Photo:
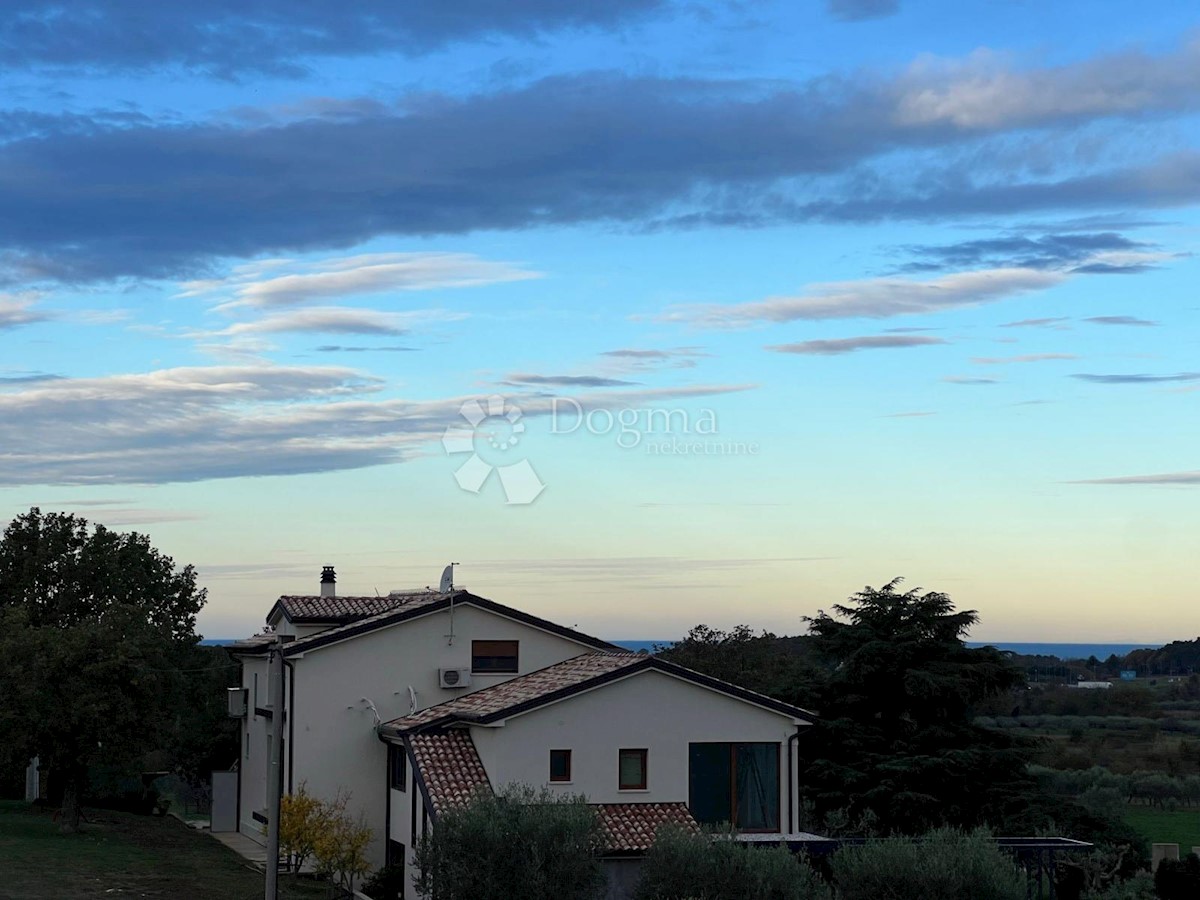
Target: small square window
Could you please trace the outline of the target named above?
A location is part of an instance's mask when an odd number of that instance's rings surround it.
[[[644,790],[647,786],[647,759],[648,751],[644,749],[620,749],[619,754],[619,790]]]
[[[406,791],[406,786],[407,757],[405,748],[389,744],[390,780],[391,788],[400,791]]]
[[[489,674],[495,673],[514,674],[518,672],[518,641],[512,640],[495,641],[489,640],[474,640],[472,644],[472,673]]]
[[[571,782],[571,749],[566,749],[550,750],[550,782]]]

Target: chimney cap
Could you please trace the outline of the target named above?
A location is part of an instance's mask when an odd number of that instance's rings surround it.
[[[329,565],[323,567],[321,575],[321,584],[332,583],[336,583],[336,575],[334,567]]]

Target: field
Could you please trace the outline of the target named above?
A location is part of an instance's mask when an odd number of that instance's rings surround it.
[[[78,900],[101,897],[134,897],[152,900],[254,900],[262,896],[263,875],[207,834],[194,831],[172,817],[158,818],[106,811],[86,811],[90,821],[78,835],[61,835],[49,812],[18,802],[0,800],[0,900]],[[315,900],[326,897],[325,886],[309,882],[295,883],[283,876],[280,895],[287,900]]]
[[[1179,843],[1181,856],[1188,853],[1192,847],[1200,847],[1200,810],[1192,809],[1169,811],[1143,806],[1129,806],[1126,815],[1126,821],[1153,843]]]

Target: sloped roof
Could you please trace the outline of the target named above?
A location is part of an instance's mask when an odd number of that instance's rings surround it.
[[[391,599],[404,598],[403,602],[391,609],[336,627],[326,629],[316,634],[289,642],[285,648],[285,655],[291,656],[447,608],[451,605],[469,605],[563,637],[595,650],[619,652],[621,648],[600,639],[465,591],[460,590],[446,593],[423,591],[400,595]],[[255,647],[251,642],[241,642],[235,648],[246,654],[267,652],[270,647]],[[328,599],[359,599],[355,598],[323,598]]]
[[[700,827],[684,802],[662,803],[594,804],[605,836],[605,847],[607,852],[644,852],[653,845],[657,831],[664,824],[672,823],[692,832],[700,832]]]
[[[483,787],[491,790],[490,781],[468,731],[461,728],[442,732],[414,735],[409,742],[419,775],[424,784],[429,801],[435,813],[465,804],[472,794]]]
[[[417,590],[383,596],[349,596],[285,595],[280,597],[266,618],[269,622],[278,609],[286,618],[295,623],[328,623],[345,624],[399,608],[415,600],[431,596],[445,596],[433,590]]]
[[[650,669],[662,672],[794,718],[811,720],[817,717],[811,712],[646,654],[601,652],[584,654],[550,666],[447,701],[390,721],[381,726],[383,733],[395,736],[462,723],[488,724],[518,713],[524,712],[623,677]]]

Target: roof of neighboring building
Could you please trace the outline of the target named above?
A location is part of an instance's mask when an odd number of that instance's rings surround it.
[[[407,740],[414,762],[415,780],[420,784],[434,816],[464,805],[477,791],[493,789],[468,729],[450,729],[411,735]],[[693,832],[700,828],[684,803],[669,803],[594,804],[604,836],[605,851],[612,853],[645,852],[652,845],[658,828],[667,823],[673,823]]]
[[[622,652],[618,653],[587,653],[507,681],[453,699],[386,723],[382,726],[383,734],[393,736],[461,723],[489,724],[504,718],[539,707],[641,671],[656,670],[795,718],[814,719],[811,712],[649,655]]]
[[[612,853],[633,852],[644,852],[652,847],[657,831],[662,825],[672,823],[692,832],[700,832],[700,827],[684,802],[660,803],[594,804],[605,836],[605,850]]]
[[[484,788],[491,790],[490,781],[468,731],[460,728],[437,733],[414,735],[409,742],[419,775],[434,812],[439,813],[446,809],[463,805],[477,790]]]
[[[289,656],[294,655],[364,634],[455,605],[469,605],[569,639],[589,648],[604,651],[620,651],[621,648],[600,639],[459,589],[445,594],[434,591],[421,591],[385,598],[357,598],[281,597],[280,602],[287,600],[332,600],[389,599],[400,604],[382,612],[287,643],[284,653]],[[257,637],[234,645],[234,651],[248,654],[268,652],[270,647],[254,643]]]

